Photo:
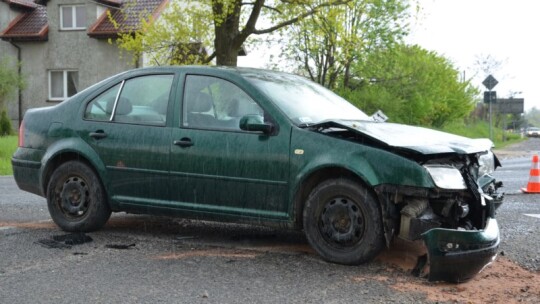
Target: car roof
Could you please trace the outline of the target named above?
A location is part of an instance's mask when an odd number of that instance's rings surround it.
[[[226,74],[235,74],[243,76],[254,75],[281,76],[285,76],[298,77],[298,75],[293,74],[284,72],[265,69],[246,67],[215,66],[197,65],[187,65],[183,66],[170,66],[148,67],[135,69],[127,72],[141,73],[148,72],[179,72],[177,71],[192,72],[217,71],[222,72]]]

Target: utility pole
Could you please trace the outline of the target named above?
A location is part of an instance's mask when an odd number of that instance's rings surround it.
[[[489,126],[490,140],[492,140],[493,142],[492,112],[492,103],[496,102],[496,92],[491,90],[498,84],[498,81],[491,75],[490,75],[481,83],[489,90],[486,92],[484,92],[484,102],[489,104]]]

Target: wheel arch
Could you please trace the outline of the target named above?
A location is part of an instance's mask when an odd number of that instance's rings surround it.
[[[325,180],[339,178],[346,178],[358,183],[365,187],[369,191],[382,210],[381,202],[375,192],[373,188],[362,176],[347,168],[338,166],[326,166],[313,171],[306,175],[302,180],[299,187],[296,190],[294,196],[294,217],[295,227],[300,230],[303,226],[303,210],[308,197],[315,187]]]
[[[41,181],[40,185],[45,196],[47,195],[47,186],[54,171],[57,168],[62,164],[74,160],[82,162],[89,166],[94,172],[100,181],[106,192],[108,192],[104,178],[105,167],[94,150],[83,141],[81,140],[68,139],[68,140],[59,142],[49,148],[47,152],[42,159],[43,169],[41,175]]]

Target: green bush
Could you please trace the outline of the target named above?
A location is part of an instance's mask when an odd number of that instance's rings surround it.
[[[6,110],[2,110],[1,114],[0,115],[0,136],[5,136],[12,135],[13,133],[13,131],[11,121],[8,116]]]
[[[0,138],[0,176],[5,175],[12,175],[13,173],[12,171],[11,158],[13,154],[17,148],[18,138],[17,136],[5,136]]]

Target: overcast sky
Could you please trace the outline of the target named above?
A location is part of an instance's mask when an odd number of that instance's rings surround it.
[[[507,98],[513,92],[516,98],[525,98],[525,110],[535,107],[540,108],[540,66],[538,58],[540,53],[540,1],[536,0],[418,0],[422,9],[418,16],[410,19],[411,33],[406,42],[410,44],[417,44],[426,49],[434,51],[450,59],[459,70],[468,78],[474,77],[473,84],[485,91],[485,87],[481,84],[487,75],[483,74],[474,64],[476,58],[488,55],[503,63],[500,69],[492,74],[500,83],[493,89],[497,92],[498,98]],[[262,50],[253,50],[248,57],[239,57],[239,65],[246,66],[265,67],[266,59],[268,51]]]
[[[540,50],[540,1],[534,0],[419,0],[422,10],[417,20],[411,20],[411,34],[406,42],[418,44],[426,49],[435,51],[453,61],[457,69],[465,72],[466,77],[472,77],[476,75],[474,81],[482,90],[486,89],[481,83],[486,76],[474,66],[475,59],[479,56],[490,55],[503,63],[500,70],[492,74],[500,83],[494,88],[499,98],[508,98],[511,92],[522,92],[514,97],[524,98],[526,110],[535,107],[540,108],[540,66],[539,62]]]

